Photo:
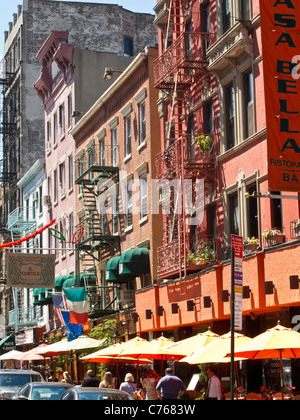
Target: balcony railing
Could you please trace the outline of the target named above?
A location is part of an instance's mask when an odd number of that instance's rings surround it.
[[[7,230],[11,231],[14,230],[23,231],[27,231],[31,229],[35,226],[36,222],[35,217],[35,213],[36,209],[32,207],[17,207],[13,212],[9,214],[7,222]]]
[[[78,156],[75,162],[75,182],[78,184],[89,184],[94,183],[95,179],[102,178],[108,178],[114,174],[118,173],[118,149],[109,147],[105,145],[97,144],[89,148],[80,154]]]
[[[37,325],[37,320],[35,314],[34,307],[29,307],[31,308],[20,309],[16,309],[9,312],[9,327],[15,327],[16,329],[20,327],[22,328],[25,327],[33,327]]]
[[[185,269],[185,262],[184,253],[186,253],[186,268],[187,272],[192,272],[199,271],[208,267],[214,264],[216,260],[216,241],[209,238],[200,239],[196,243],[194,235],[187,235],[185,243],[179,244],[179,238],[159,248],[158,249],[158,278],[160,279],[173,277],[179,275],[180,271]]]
[[[208,65],[208,61],[206,56],[206,52],[211,43],[212,34],[208,33],[191,33],[183,32],[178,38],[154,63],[154,84],[156,88],[166,87],[165,84],[169,83],[173,84],[172,79],[173,73],[180,68],[188,70],[204,71]]]
[[[156,156],[156,175],[158,179],[169,179],[178,176],[179,172],[183,167],[185,170],[185,176],[188,178],[193,176],[193,170],[209,169],[213,169],[214,165],[214,142],[212,141],[209,148],[204,152],[196,143],[194,137],[187,135],[177,140],[168,148]]]

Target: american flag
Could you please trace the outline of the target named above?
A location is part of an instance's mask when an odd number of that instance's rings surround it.
[[[64,294],[53,294],[52,297],[53,302],[56,313],[62,325],[64,325],[64,320],[62,315],[61,312],[67,310]]]

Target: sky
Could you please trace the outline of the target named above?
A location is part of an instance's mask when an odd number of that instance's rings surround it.
[[[13,14],[17,12],[17,8],[18,4],[22,4],[22,0],[0,0],[0,56],[2,59],[3,53],[4,35],[4,31],[8,30],[8,23],[12,21]],[[154,14],[153,9],[158,0],[89,0],[85,2],[93,3],[117,4],[133,12],[148,13]],[[84,2],[84,0],[66,0],[64,1],[80,2]]]

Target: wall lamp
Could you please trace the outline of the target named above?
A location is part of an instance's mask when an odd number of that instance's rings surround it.
[[[229,302],[229,299],[230,295],[228,290],[222,290],[221,293],[221,300],[223,303],[228,302]]]
[[[145,312],[145,318],[148,319],[152,319],[152,314],[153,314],[151,310],[152,309],[146,309]]]
[[[270,295],[274,294],[274,291],[275,287],[273,281],[267,281],[264,283],[265,287],[265,293],[266,295]]]
[[[105,70],[103,78],[106,80],[111,80],[113,76],[113,73],[121,73],[119,74],[123,73],[123,71],[114,69],[110,67],[106,67]]]
[[[164,310],[163,306],[157,306],[157,316],[159,317],[163,316]]]
[[[178,303],[172,303],[171,306],[171,313],[174,314],[178,314],[179,312],[179,307]]]
[[[212,304],[212,300],[210,296],[206,296],[204,297],[203,298],[204,308],[211,308]]]
[[[294,275],[290,276],[290,289],[293,290],[299,289],[299,284],[300,280],[298,275]]]
[[[248,299],[250,298],[251,290],[249,286],[243,286],[243,299]]]
[[[134,312],[130,314],[132,315],[131,316],[133,323],[137,323],[139,318],[139,317],[138,313]]]
[[[193,300],[188,300],[187,303],[187,311],[194,311],[195,304]]]
[[[74,110],[72,113],[71,118],[77,118],[83,115],[85,113],[80,111]]]

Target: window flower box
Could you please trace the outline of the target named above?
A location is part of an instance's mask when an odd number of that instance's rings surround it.
[[[244,241],[244,253],[247,254],[256,252],[256,251],[259,246],[259,239],[257,238],[251,237],[253,238],[248,238],[245,240]]]
[[[266,230],[267,231],[263,232],[263,236],[265,239],[266,243],[268,247],[277,245],[282,244],[285,242],[285,234],[282,233],[279,229],[273,228],[274,229]]]

